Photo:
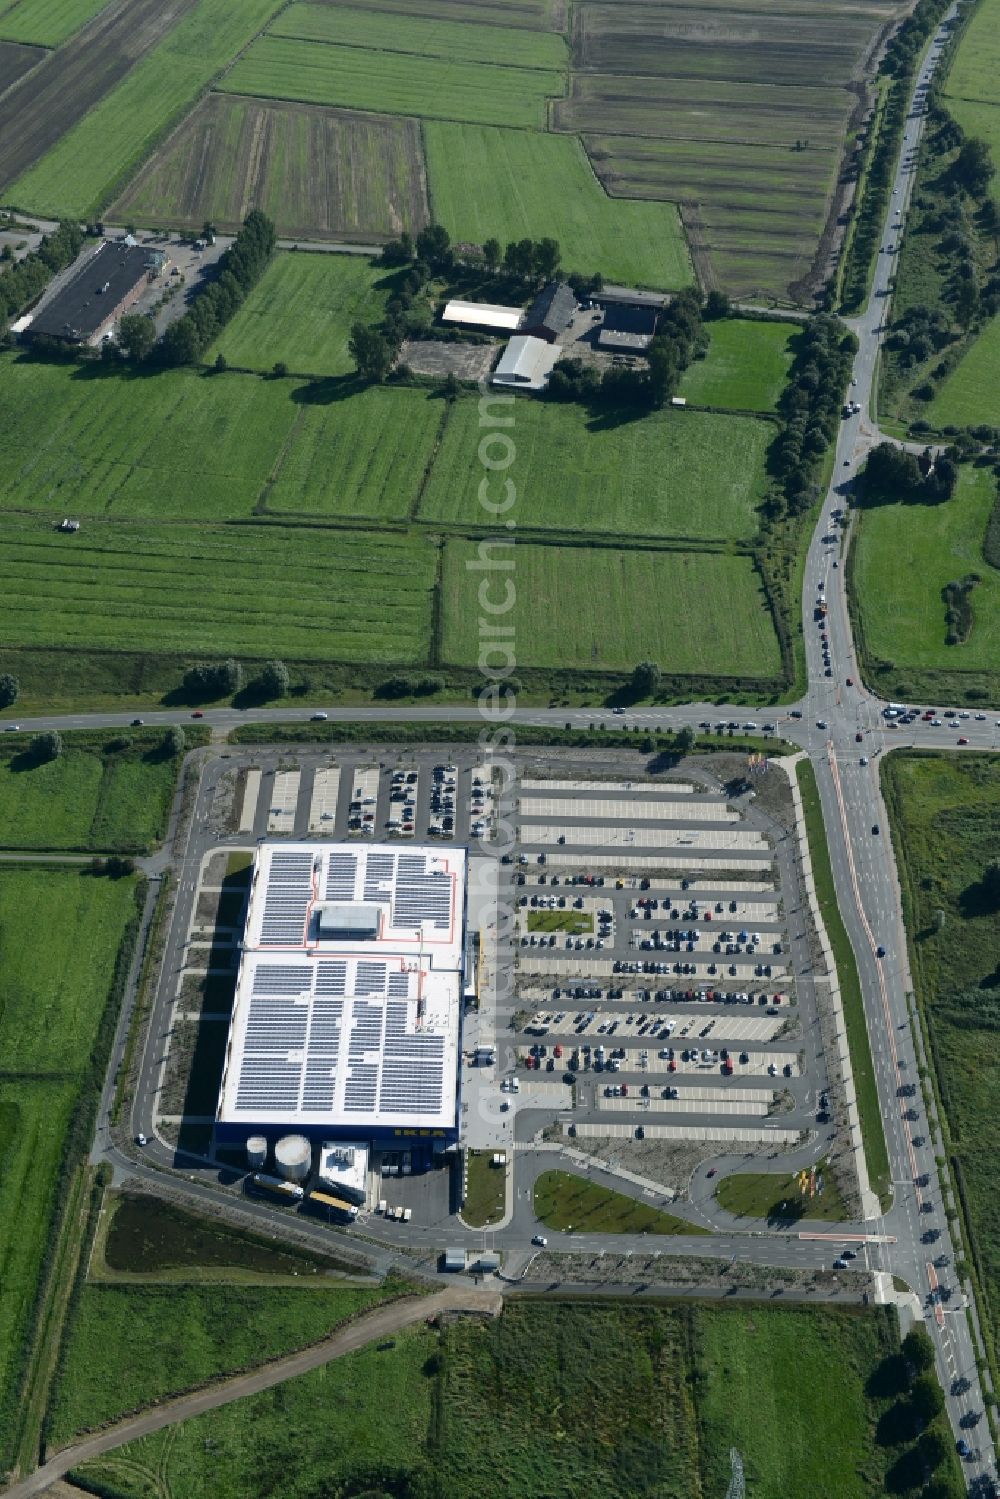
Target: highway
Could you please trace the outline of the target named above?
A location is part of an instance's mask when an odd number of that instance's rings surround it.
[[[828,1265],[844,1243],[876,1238],[862,1250],[866,1267],[902,1277],[925,1301],[925,1321],[935,1344],[955,1437],[966,1436],[977,1455],[964,1466],[970,1482],[997,1469],[985,1418],[973,1432],[961,1427],[962,1418],[985,1409],[962,1292],[928,1303],[939,1260],[943,1283],[955,1255],[921,1097],[900,1098],[899,1087],[919,1078],[907,1000],[911,985],[896,866],[877,774],[883,750],[914,745],[957,750],[960,736],[971,749],[997,749],[1000,720],[993,712],[944,719],[945,704],[935,714],[940,726],[922,719],[901,728],[885,717],[885,704],[863,687],[850,624],[844,567],[833,565],[841,552],[841,530],[832,513],[846,508],[851,487],[879,431],[871,416],[878,357],[923,122],[919,106],[946,34],[940,29],[920,68],[881,243],[867,310],[851,325],[859,341],[850,394],[862,410],[841,424],[831,482],[808,552],[802,601],[808,686],[800,702],[769,710],[704,703],[631,710],[623,717],[605,709],[520,709],[513,725],[677,727],[724,721],[770,723],[782,737],[806,750],[815,768],[838,900],[858,963],[891,1167],[894,1203],[885,1217],[835,1228],[836,1242],[800,1238],[798,1232],[722,1221],[703,1169],[693,1178],[688,1216],[713,1228],[712,1237],[656,1241],[664,1252],[733,1257],[806,1269]],[[481,722],[476,706],[339,707],[316,704],[300,709],[206,709],[202,722],[221,732],[246,723],[304,721],[321,709],[331,722]],[[536,1224],[530,1205],[530,1186],[537,1172],[554,1164],[553,1156],[525,1148],[518,1152],[514,1212],[510,1225],[488,1238],[527,1264]],[[136,1161],[112,1144],[107,1126],[112,1087],[135,997],[130,986],[99,1118],[95,1156],[112,1160],[118,1173],[160,1182],[167,1158]],[[22,730],[126,726],[137,715],[135,711],[39,716],[18,720]],[[550,1243],[577,1253],[648,1252],[649,1239],[608,1236],[552,1236]],[[131,1124],[152,1137],[152,1059],[145,1060]],[[199,1171],[195,1180],[171,1175],[170,1184],[193,1198],[217,1200],[219,1173]],[[429,1250],[443,1245],[440,1225],[414,1226],[405,1243]],[[820,588],[825,595],[831,675],[827,674],[814,607]],[[186,720],[187,714],[140,710],[145,723],[166,725]],[[357,1245],[381,1270],[394,1256],[363,1242]],[[209,788],[201,788],[194,823],[210,817]],[[241,1210],[275,1224],[274,1211],[246,1203]],[[325,1229],[296,1223],[296,1230],[330,1243]],[[949,1393],[959,1376],[971,1385],[963,1395]],[[176,934],[168,941],[167,962],[177,962]],[[145,1044],[155,1049],[154,1024]],[[468,1243],[484,1240],[467,1232]]]

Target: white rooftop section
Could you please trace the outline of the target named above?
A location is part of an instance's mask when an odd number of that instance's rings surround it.
[[[367,1130],[400,1127],[454,1130],[463,959],[466,856],[464,850],[351,844],[301,844],[282,841],[258,845],[217,1119],[221,1126],[346,1127],[363,1137]],[[353,908],[359,921],[346,920]]]
[[[497,329],[503,331],[513,332],[519,327],[524,316],[524,308],[492,304],[475,303],[456,299],[448,302],[442,315],[442,322]]]
[[[514,386],[521,389],[536,390],[543,388],[552,369],[564,352],[560,346],[529,335],[516,335],[510,339],[497,365],[492,378],[493,384]]]
[[[339,1142],[324,1142],[320,1150],[318,1172],[319,1179],[337,1194],[345,1196],[346,1200],[363,1204],[366,1198],[369,1151],[367,1143],[362,1141],[343,1141]]]

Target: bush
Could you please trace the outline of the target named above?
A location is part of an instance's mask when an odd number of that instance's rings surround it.
[[[0,708],[6,708],[12,706],[17,700],[19,693],[19,681],[17,677],[9,673],[2,673],[0,677]]]
[[[63,749],[63,741],[58,731],[52,730],[40,733],[32,738],[30,747],[32,756],[41,763],[49,762],[59,757]]]

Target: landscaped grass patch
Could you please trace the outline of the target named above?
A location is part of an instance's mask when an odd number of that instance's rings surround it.
[[[948,755],[896,752],[883,761],[882,776],[901,879],[911,966],[946,1126],[938,1149],[949,1156],[965,1217],[981,1301],[979,1321],[996,1369],[996,1330],[1000,1296],[1000,1216],[993,1165],[1000,1143],[995,1084],[1000,1066],[1000,910],[983,887],[983,875],[1000,847],[1000,756],[979,754]]]
[[[802,760],[795,767],[802,802],[817,900],[832,950],[839,985],[870,1187],[886,1203],[890,1188],[890,1170],[862,994],[853,949],[841,916],[834,883],[822,811],[814,769],[808,760]]]
[[[583,911],[558,910],[531,910],[527,911],[527,931],[562,932],[575,936],[594,932],[594,919],[592,913]]]
[[[515,628],[517,663],[529,667],[628,672],[640,660],[658,660],[664,673],[744,675],[749,678],[775,678],[781,669],[778,641],[750,558],[730,555],[518,544],[516,555],[516,606],[504,619]],[[484,574],[471,568],[481,557],[476,543],[453,541],[446,544],[443,581],[443,658],[451,664],[473,666],[479,654],[477,589]],[[503,573],[498,572],[494,596],[502,597]]]
[[[384,1289],[312,1286],[298,1290],[274,1286],[172,1285],[168,1286],[89,1284],[84,1287],[64,1346],[61,1368],[50,1411],[48,1441],[61,1446],[74,1435],[244,1367],[250,1367],[319,1340],[340,1323],[385,1298]]]
[[[90,743],[77,746],[71,734],[65,734],[63,752],[57,759],[42,762],[31,754],[28,735],[0,740],[0,846],[7,849],[52,850],[139,851],[150,847],[163,836],[180,762],[161,753],[161,732],[137,735],[109,733],[88,736]],[[109,751],[101,745],[123,739],[128,747]]]
[[[535,1184],[534,1211],[539,1220],[553,1230],[584,1233],[646,1233],[660,1235],[701,1235],[707,1231],[636,1199],[613,1191],[583,1178],[561,1171],[549,1171],[540,1176]]]
[[[541,128],[545,122],[546,99],[564,93],[564,77],[560,72],[461,62],[371,50],[355,46],[322,45],[267,34],[256,41],[220,83],[224,91],[382,112],[469,121],[477,123]]]
[[[207,95],[141,170],[114,207],[115,216],[147,224],[199,229],[207,218],[221,229],[238,229],[249,203],[257,204],[273,220],[280,235],[306,239],[390,237],[404,228],[415,234],[428,219],[419,121],[402,117],[352,113],[310,105],[264,101],[213,93]]]
[[[995,680],[1000,660],[1000,573],[984,561],[983,540],[996,496],[997,480],[991,469],[962,466],[955,494],[946,503],[935,505],[890,505],[865,509],[860,516],[853,560],[854,601],[861,623],[865,654],[878,671],[895,671],[898,679],[919,670],[945,673],[958,683],[963,673],[987,673]],[[979,579],[972,592],[973,627],[966,643],[948,646],[943,588],[973,572]]]
[[[435,219],[447,227],[453,238],[481,243],[494,234],[503,243],[522,238],[551,236],[559,242],[564,266],[590,273],[599,270],[608,280],[675,289],[692,283],[692,270],[676,205],[607,197],[578,140],[570,136],[430,121],[424,125],[430,196]]]
[[[199,0],[192,10],[98,103],[47,154],[9,189],[8,200],[36,211],[84,217],[105,202],[171,123],[176,122],[220,69],[249,42],[280,6],[280,0],[242,0],[238,6],[227,0]]]
[[[752,537],[757,529],[757,508],[766,488],[765,455],[776,429],[757,418],[671,410],[657,413],[590,416],[581,405],[522,401],[512,411],[515,456],[492,485],[494,502],[505,497],[503,479],[513,483],[517,501],[503,516],[516,522],[521,532],[542,527],[576,536],[588,532],[624,537],[674,537],[725,541]],[[481,437],[478,402],[461,399],[452,404],[419,509],[420,519],[482,525],[485,516],[479,492],[484,470],[475,460]]]
[[[278,253],[248,298],[205,357],[208,363],[216,353],[222,353],[230,365],[269,372],[278,361],[295,374],[340,375],[354,371],[354,361],[347,348],[352,323],[372,324],[381,321],[387,292],[378,285],[386,280],[386,270],[372,266],[364,257],[352,255]]]
[[[6,518],[0,524],[0,624],[7,642],[54,645],[79,651],[88,646],[250,657],[408,663],[427,659],[436,551],[425,541],[392,534],[373,536],[351,531],[319,532],[264,526],[241,528],[91,524],[69,543],[45,522]]]
[[[797,324],[769,321],[750,321],[731,318],[708,323],[709,347],[706,357],[691,364],[684,373],[678,391],[688,401],[696,404],[760,412],[774,411],[787,379],[794,355],[793,343],[799,328]]]
[[[493,63],[502,61],[505,66],[559,70],[565,68],[569,60],[565,40],[552,32],[474,24],[467,21],[433,20],[337,5],[334,10],[322,4],[294,3],[281,12],[269,29],[270,35],[445,59],[453,62]]]
[[[87,1128],[73,1120],[78,1107],[90,1105],[101,1080],[90,1073],[124,933],[135,916],[136,881],[126,878],[115,881],[73,870],[0,865],[0,1155],[0,1262],[4,1267],[0,1314],[0,1466],[9,1464],[29,1343],[36,1329],[32,1320],[41,1277],[52,1242],[54,1221],[64,1203],[70,1180],[63,1169],[69,1137]],[[89,1143],[89,1132],[74,1141],[73,1164]],[[44,926],[44,940],[39,940],[40,921]]]
[[[468,1191],[462,1206],[462,1218],[472,1227],[483,1227],[496,1223],[504,1216],[507,1167],[493,1165],[494,1152],[489,1150],[481,1151],[469,1150],[468,1155]]]
[[[799,1174],[755,1173],[741,1173],[724,1176],[716,1190],[716,1197],[721,1207],[738,1216],[783,1220],[822,1219],[842,1223],[849,1215],[834,1182],[820,1162],[810,1193],[810,1177],[807,1171],[804,1184]]]

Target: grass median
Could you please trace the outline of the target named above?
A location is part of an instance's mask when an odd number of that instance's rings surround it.
[[[568,1232],[645,1233],[664,1235],[697,1235],[705,1233],[704,1229],[629,1197],[567,1172],[550,1170],[539,1177],[535,1187],[534,1208],[539,1220],[553,1230]]]
[[[890,1202],[890,1171],[859,976],[853,950],[838,905],[815,773],[809,761],[800,761],[797,766],[797,778],[802,801],[817,899],[832,949],[837,972],[870,1185],[885,1209]]]

